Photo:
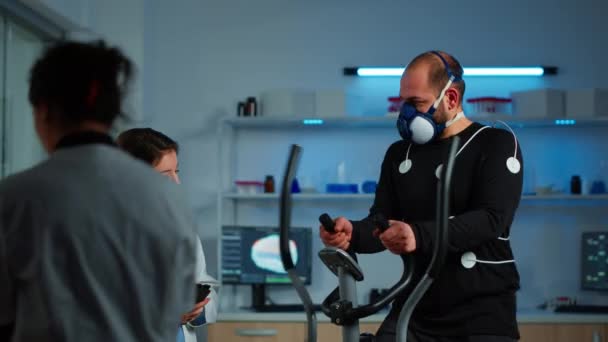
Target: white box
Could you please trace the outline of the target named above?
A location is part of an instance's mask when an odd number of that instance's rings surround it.
[[[575,89],[566,91],[566,116],[576,118],[588,118],[602,116],[608,116],[608,89]]]
[[[340,90],[318,90],[315,94],[315,108],[316,116],[321,117],[333,117],[344,116],[346,111],[346,97],[344,91]]]
[[[297,90],[282,89],[278,90],[270,90],[261,94],[261,108],[263,116],[278,117],[306,117],[315,116],[315,105],[316,101],[315,92],[304,90]]]
[[[535,118],[542,118],[546,117],[551,118],[561,118],[565,117],[565,92],[561,90],[551,89],[540,89],[536,90],[516,92],[511,93],[511,97],[513,100],[513,112],[516,116]]]

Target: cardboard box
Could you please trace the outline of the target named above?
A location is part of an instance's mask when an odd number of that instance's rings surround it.
[[[316,116],[321,117],[333,117],[344,116],[346,112],[346,97],[344,91],[340,90],[318,90],[315,94],[315,106]]]
[[[551,89],[538,89],[535,90],[515,92],[511,93],[511,97],[513,100],[513,113],[518,116],[529,118],[561,118],[565,117],[565,92],[561,90]]]
[[[595,117],[608,116],[608,89],[574,89],[566,91],[566,111],[565,115],[568,117],[577,118],[590,118]]]
[[[340,90],[321,90],[315,91],[303,90],[282,89],[266,91],[261,96],[261,107],[263,116],[274,117],[333,117],[344,116],[346,112],[346,97],[344,91]]]
[[[315,108],[316,99],[314,91],[281,89],[282,90],[272,90],[264,92],[261,96],[261,107],[263,116],[278,117],[308,117],[315,116],[316,113]]]

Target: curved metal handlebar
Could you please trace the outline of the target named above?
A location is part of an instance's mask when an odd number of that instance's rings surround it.
[[[446,164],[442,171],[441,178],[437,188],[438,196],[436,231],[437,241],[435,244],[431,261],[427,268],[425,273],[404,304],[400,313],[397,324],[396,333],[397,341],[402,341],[406,342],[409,320],[415,307],[434,280],[438,275],[444,263],[448,248],[448,234],[451,182],[453,168],[460,139],[458,136],[454,136],[452,140]]]
[[[280,240],[279,244],[281,259],[284,268],[287,272],[305,308],[307,319],[307,341],[312,342],[316,342],[316,316],[312,300],[302,281],[299,277],[295,270],[289,247],[289,233],[291,217],[291,185],[295,177],[302,148],[297,145],[291,145],[290,152],[283,179],[280,201]]]

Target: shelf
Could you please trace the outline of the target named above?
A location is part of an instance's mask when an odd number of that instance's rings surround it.
[[[558,200],[575,201],[596,200],[600,201],[604,200],[608,200],[608,194],[582,195],[560,194],[550,194],[548,195],[526,195],[522,196],[522,200]]]
[[[586,195],[554,194],[548,195],[526,195],[522,196],[522,200],[526,201],[539,200],[564,201],[585,201],[589,200],[598,201],[608,201],[608,194]],[[300,193],[298,194],[293,194],[292,198],[295,200],[374,200],[374,194],[338,194],[316,193]],[[278,194],[268,194],[266,193],[256,194],[223,193],[223,199],[242,200],[278,200],[279,196]]]
[[[343,199],[352,200],[374,200],[374,194],[338,194],[316,193],[299,193],[297,194],[293,194],[292,199],[297,200],[339,200]],[[275,193],[273,194],[264,193],[258,194],[246,194],[230,193],[226,193],[222,196],[226,199],[243,200],[279,200],[279,195]]]
[[[371,117],[343,116],[341,117],[329,117],[325,118],[317,117],[306,118],[290,117],[234,117],[224,118],[223,122],[235,128],[299,128],[303,127],[320,128],[395,128],[395,117],[381,116]],[[566,118],[562,119],[552,118],[530,118],[502,115],[497,115],[493,116],[470,116],[469,119],[490,125],[494,124],[495,120],[502,120],[514,128],[545,127],[608,127],[608,117],[601,117],[580,119]]]
[[[392,117],[349,117],[343,116],[341,117],[331,117],[326,118],[314,117],[310,118],[290,117],[278,117],[274,118],[266,117],[237,117],[224,119],[224,122],[236,128],[294,128],[299,127],[322,128],[326,128],[330,127],[335,128],[382,128],[395,127],[395,122],[396,118]]]

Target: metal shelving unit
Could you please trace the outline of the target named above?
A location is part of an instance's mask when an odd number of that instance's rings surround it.
[[[361,117],[342,116],[338,117],[230,117],[222,118],[218,121],[217,132],[219,138],[218,149],[219,162],[218,166],[219,180],[217,194],[217,226],[219,238],[222,225],[230,223],[226,221],[236,221],[239,206],[258,201],[266,205],[278,200],[278,194],[244,194],[233,192],[234,182],[234,166],[238,158],[238,152],[235,147],[235,143],[239,138],[239,131],[284,131],[286,135],[294,131],[301,132],[323,130],[357,131],[371,129],[379,129],[388,130],[395,129],[395,117],[389,116]],[[517,129],[536,128],[573,128],[608,127],[608,117],[601,117],[581,119],[561,118],[529,118],[498,114],[491,116],[469,116],[472,120],[485,124],[492,124],[501,119],[510,126]],[[523,195],[521,205],[547,205],[570,206],[593,204],[604,205],[608,198],[608,194],[592,195],[548,194],[544,195]],[[308,206],[319,202],[331,204],[336,203],[371,204],[374,198],[374,194],[338,194],[316,193],[300,193],[293,196],[294,202],[299,205]],[[221,263],[221,245],[218,249],[218,259]]]

